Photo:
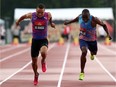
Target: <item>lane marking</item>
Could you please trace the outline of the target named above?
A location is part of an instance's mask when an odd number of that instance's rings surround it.
[[[4,49],[1,49],[0,53],[2,53],[8,51],[13,50],[20,47],[24,47],[24,45],[19,45],[17,46]]]
[[[0,82],[0,85],[11,78],[12,77],[23,70],[24,69],[31,64],[31,61],[29,62],[21,68],[9,76],[5,79]],[[56,44],[52,44],[48,49],[48,51],[51,50],[55,45],[56,47]],[[40,58],[40,55],[39,56]]]
[[[64,71],[67,59],[70,47],[70,42],[68,42],[68,43],[65,55],[63,64],[61,72],[58,83],[57,87],[61,87],[61,83]]]
[[[0,45],[0,48],[7,47],[11,46],[11,44],[6,44],[8,45]]]
[[[31,64],[31,61],[29,62],[21,68],[9,76],[5,79],[0,82],[0,85],[12,77],[16,74],[21,71],[29,65]]]
[[[107,48],[104,46],[100,44],[97,45],[101,46],[99,47],[106,50],[110,52],[114,55],[116,55],[116,52],[112,50]]]
[[[18,52],[9,56],[5,57],[1,59],[0,58],[0,62],[2,62],[9,59],[13,57],[21,54],[25,52],[29,51],[30,47],[26,49]]]
[[[95,55],[95,59],[96,61],[107,74],[116,82],[116,78],[106,69],[96,56]],[[107,49],[109,48],[104,48],[106,47],[99,44],[100,48],[102,48],[114,54],[115,52],[111,50]]]
[[[96,56],[95,59],[96,61],[106,73],[116,82],[116,78],[108,71],[98,59]]]

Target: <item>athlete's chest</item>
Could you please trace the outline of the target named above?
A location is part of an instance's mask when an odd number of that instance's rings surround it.
[[[81,25],[81,28],[91,29],[96,27],[96,23],[92,21],[88,21],[90,22],[85,23],[87,22],[81,22],[80,27]]]
[[[37,18],[33,20],[33,23],[34,29],[41,30],[45,29],[46,25],[47,27],[48,21],[46,17],[41,17],[43,18]]]

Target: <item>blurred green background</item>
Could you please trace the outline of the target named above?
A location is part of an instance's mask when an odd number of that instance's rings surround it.
[[[108,7],[113,8],[114,19],[113,22],[114,33],[113,36],[113,41],[116,41],[116,33],[115,35],[116,31],[116,0],[0,0],[0,18],[4,20],[5,20],[5,28],[11,28],[12,25],[14,21],[14,9],[17,8],[36,8],[37,4],[41,3],[45,4],[46,8],[104,8]]]

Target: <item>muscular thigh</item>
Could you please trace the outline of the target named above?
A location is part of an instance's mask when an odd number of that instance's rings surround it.
[[[39,40],[36,40],[32,39],[31,54],[32,59],[33,58],[38,57],[40,49],[40,45],[41,46],[38,41]]]
[[[39,55],[39,51],[43,52],[47,52],[48,44],[48,40],[46,39],[42,39],[40,40],[32,40],[31,53],[32,58],[33,57],[37,57]]]
[[[97,45],[97,41],[90,41],[92,42],[88,42],[88,48],[91,52],[96,53],[98,49]]]

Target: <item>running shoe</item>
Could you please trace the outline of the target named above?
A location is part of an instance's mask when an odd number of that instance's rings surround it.
[[[46,63],[41,63],[42,65],[42,71],[45,72],[46,72],[47,68]]]
[[[38,75],[34,77],[34,83],[33,81],[34,85],[36,85],[38,84],[38,80],[39,72]]]
[[[80,73],[79,78],[79,80],[83,80],[84,78],[84,73]]]
[[[92,60],[94,60],[94,55],[91,55],[90,58]]]

